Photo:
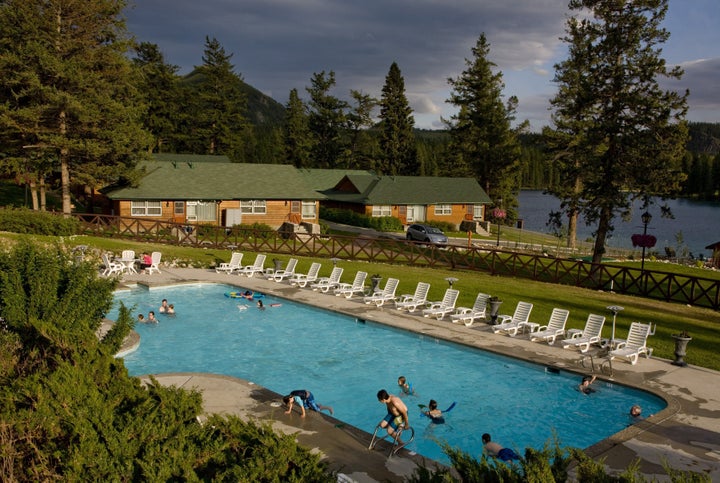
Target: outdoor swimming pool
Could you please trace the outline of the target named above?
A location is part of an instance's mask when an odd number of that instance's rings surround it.
[[[266,306],[276,302],[283,305],[259,311],[253,302],[225,297],[225,293],[239,289],[225,285],[208,284],[147,289],[143,287],[116,293],[116,300],[135,307],[133,314],[157,310],[163,297],[176,306],[175,317],[159,315],[159,325],[137,324],[142,341],[138,350],[123,358],[132,375],[173,372],[207,372],[244,378],[283,395],[297,388],[311,390],[320,404],[334,406],[336,418],[371,433],[386,412],[375,396],[379,388],[398,395],[397,377],[404,374],[416,389],[416,396],[404,396],[417,439],[407,448],[433,459],[448,462],[435,441],[439,438],[476,456],[482,451],[481,434],[488,431],[500,444],[522,450],[528,446],[540,448],[557,433],[562,445],[585,448],[625,428],[629,424],[628,411],[632,404],[641,404],[645,416],[663,409],[666,402],[648,393],[613,384],[596,381],[597,392],[587,397],[576,390],[580,378],[575,374],[546,372],[544,367],[371,323],[312,307],[267,296],[263,300]],[[420,415],[418,404],[427,404],[432,397],[443,410],[456,401],[456,407],[446,415],[446,425],[435,425]],[[117,308],[107,316],[116,318]],[[239,310],[238,305],[247,305],[247,310]]]

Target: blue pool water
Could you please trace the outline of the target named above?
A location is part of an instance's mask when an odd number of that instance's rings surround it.
[[[576,374],[546,372],[544,367],[343,316],[325,310],[267,296],[263,300],[266,306],[280,302],[281,306],[258,310],[253,302],[224,296],[238,287],[208,284],[151,289],[141,288],[116,293],[116,299],[133,308],[133,314],[157,310],[163,297],[176,306],[176,316],[158,315],[159,325],[137,324],[141,339],[140,349],[124,358],[131,375],[172,372],[205,372],[234,376],[251,381],[283,395],[297,388],[311,390],[320,404],[334,406],[336,418],[371,433],[386,412],[375,396],[379,388],[398,395],[397,377],[405,374],[418,394],[404,397],[417,438],[409,448],[432,459],[448,462],[435,441],[439,438],[476,456],[482,452],[481,434],[487,432],[499,443],[523,451],[526,446],[541,448],[556,432],[562,445],[585,448],[625,428],[629,423],[627,414],[632,404],[641,404],[644,415],[654,414],[666,406],[664,401],[648,393],[596,380],[596,393],[586,396],[575,390],[580,379]],[[443,410],[456,401],[456,407],[446,415],[446,425],[435,425],[420,415],[418,404],[427,404],[432,397]],[[113,320],[117,313],[116,307],[108,316]]]

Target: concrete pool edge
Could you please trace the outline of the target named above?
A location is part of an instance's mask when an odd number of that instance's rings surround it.
[[[641,470],[645,475],[661,479],[666,478],[661,461],[666,460],[674,468],[698,471],[716,479],[720,478],[720,449],[715,441],[720,441],[720,394],[712,390],[720,379],[719,372],[701,368],[672,366],[669,361],[653,358],[647,360],[643,358],[636,366],[620,362],[614,366],[614,377],[599,376],[608,381],[625,385],[658,395],[667,401],[668,407],[641,424],[630,427],[588,448],[587,453],[596,459],[603,458],[607,467],[615,471],[622,471],[636,458],[640,458]],[[124,277],[129,284],[140,284],[149,288],[190,283],[223,283],[264,292],[279,297],[319,306],[332,311],[444,340],[580,374],[588,371],[577,365],[578,354],[521,339],[494,335],[484,323],[472,328],[406,314],[389,309],[380,309],[360,303],[355,299],[349,300],[262,279],[225,275],[202,269],[164,269],[162,275]]]

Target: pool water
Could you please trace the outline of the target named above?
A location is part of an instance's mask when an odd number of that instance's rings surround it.
[[[336,418],[371,433],[387,412],[376,396],[379,389],[398,395],[397,376],[405,375],[417,394],[403,397],[417,438],[407,448],[435,460],[448,462],[435,440],[442,440],[477,457],[482,451],[481,435],[488,431],[497,442],[524,452],[525,447],[541,448],[557,434],[562,446],[587,447],[627,427],[629,409],[634,403],[642,406],[644,415],[655,414],[666,406],[664,401],[651,394],[598,380],[593,385],[598,392],[587,396],[576,390],[580,377],[568,372],[548,372],[541,366],[395,329],[286,300],[264,296],[265,310],[259,310],[254,302],[228,297],[224,294],[240,290],[234,286],[207,284],[149,289],[142,287],[116,293],[116,301],[123,301],[136,314],[154,310],[160,321],[158,325],[136,324],[142,340],[139,349],[123,358],[132,375],[173,372],[205,372],[240,377],[284,395],[295,389],[310,389],[320,404],[333,406]],[[419,404],[427,405],[430,399],[436,399],[441,410],[456,402],[456,407],[446,415],[446,425],[435,425],[420,414]],[[170,316],[156,313],[163,298],[175,305],[176,315]],[[113,320],[117,314],[116,306],[108,316]]]

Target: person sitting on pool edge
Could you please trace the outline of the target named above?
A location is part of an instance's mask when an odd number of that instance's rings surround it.
[[[520,458],[512,449],[503,447],[497,443],[491,441],[491,435],[485,432],[482,436],[482,440],[484,447],[484,452],[488,455],[496,458],[506,462],[513,460],[519,460]]]
[[[442,411],[437,407],[437,403],[433,398],[429,402],[427,411],[421,411],[429,418],[430,418],[433,423],[438,424],[444,424],[445,420],[442,414]]]
[[[294,404],[296,402],[301,411],[301,418],[306,416],[305,408],[311,409],[317,412],[324,410],[326,410],[332,415],[334,414],[333,407],[322,405],[316,402],[312,393],[307,390],[293,390],[290,394],[283,397],[283,401],[288,407],[287,411],[285,411],[285,414],[290,414]]]
[[[409,395],[410,395],[414,394],[414,390],[412,386],[412,384],[408,383],[405,376],[399,376],[398,379],[398,385],[404,394]]]
[[[595,375],[588,375],[583,377],[581,382],[579,386],[578,385],[578,390],[584,394],[590,394],[596,392],[594,388],[589,386],[595,381],[596,377]]]

